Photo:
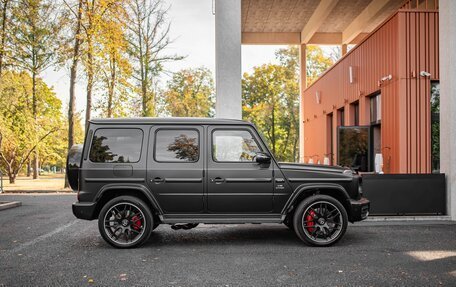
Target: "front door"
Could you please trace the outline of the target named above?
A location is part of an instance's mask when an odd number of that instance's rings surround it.
[[[151,128],[149,143],[147,177],[150,188],[165,213],[195,213],[202,212],[204,208],[203,200],[204,182],[203,164],[204,160],[202,149],[203,129],[201,126],[155,126]]]
[[[267,152],[266,148],[262,143],[254,129],[249,126],[219,126],[208,127],[208,192],[207,196],[208,210],[211,213],[262,213],[272,211],[273,205],[273,163],[266,166],[257,164],[254,159],[257,152]]]

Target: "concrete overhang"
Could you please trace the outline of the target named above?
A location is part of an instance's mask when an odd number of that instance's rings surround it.
[[[309,44],[328,45],[357,44],[376,27],[395,11],[402,6],[405,0],[284,0],[242,0],[242,44],[257,44],[261,45],[274,44]]]

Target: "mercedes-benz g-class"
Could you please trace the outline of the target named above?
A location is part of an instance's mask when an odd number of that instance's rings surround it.
[[[369,201],[363,197],[359,176],[349,169],[340,167],[277,162],[253,124],[238,120],[186,118],[138,118],[134,119],[98,119],[90,121],[84,144],[72,147],[69,152],[67,165],[68,179],[73,190],[77,191],[77,202],[72,205],[74,215],[78,218],[89,220],[98,219],[99,232],[109,244],[121,248],[138,246],[148,240],[152,231],[160,224],[169,224],[174,229],[190,229],[201,223],[211,224],[272,223],[284,224],[294,231],[301,240],[310,245],[327,246],[339,241],[347,229],[348,222],[364,220],[369,214]]]

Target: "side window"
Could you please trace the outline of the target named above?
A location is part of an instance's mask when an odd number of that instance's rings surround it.
[[[214,161],[223,162],[251,162],[256,154],[257,153],[262,151],[250,132],[246,130],[214,130],[212,137],[212,154]]]
[[[172,129],[160,129],[156,132],[155,141],[155,161],[160,162],[197,162],[199,158],[199,135],[196,130]]]
[[[140,158],[143,138],[143,132],[139,129],[107,129],[97,129],[93,137],[89,157],[91,162],[102,163],[131,163],[138,162]]]

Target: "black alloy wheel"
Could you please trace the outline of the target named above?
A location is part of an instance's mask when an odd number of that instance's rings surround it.
[[[329,246],[340,240],[346,231],[348,223],[348,216],[346,210],[340,202],[334,198],[326,195],[314,195],[301,202],[296,210],[293,221],[294,229],[298,237],[307,244],[313,246]]]
[[[98,224],[100,233],[105,241],[111,245],[118,248],[130,248],[139,246],[148,240],[154,225],[152,213],[146,204],[141,200],[135,197],[129,196],[120,196],[109,201],[102,209],[99,215]]]

